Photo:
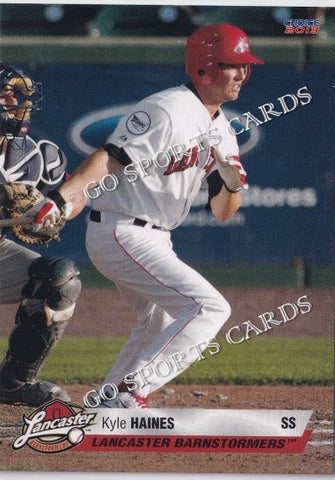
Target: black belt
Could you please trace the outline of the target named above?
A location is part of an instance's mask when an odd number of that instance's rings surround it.
[[[100,211],[92,210],[90,212],[90,220],[94,222],[101,223],[101,213]],[[146,226],[148,222],[138,218],[135,218],[133,222],[133,225],[137,226],[144,227]],[[156,229],[161,230],[161,227],[154,225],[152,225],[151,229]]]
[[[100,211],[92,210],[90,212],[90,220],[94,222],[101,223],[101,213]]]

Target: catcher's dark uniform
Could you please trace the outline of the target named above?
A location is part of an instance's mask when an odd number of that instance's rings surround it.
[[[18,401],[32,405],[39,405],[54,398],[59,398],[66,401],[70,400],[68,394],[54,384],[36,379],[38,371],[51,349],[61,336],[74,310],[76,300],[80,292],[79,270],[71,260],[62,258],[54,259],[42,256],[21,244],[10,233],[10,228],[0,230],[0,304],[20,303],[15,320],[16,326],[10,337],[7,355],[0,367],[0,403],[13,403]],[[52,142],[43,139],[37,143],[28,136],[4,139],[4,151],[0,155],[0,182],[16,182],[36,186],[44,195],[56,188],[66,179],[66,159],[64,153]],[[6,205],[0,205],[0,218],[6,218]]]

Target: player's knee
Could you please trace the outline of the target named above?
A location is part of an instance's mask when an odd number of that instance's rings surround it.
[[[227,300],[217,291],[217,295],[212,296],[205,304],[205,308],[211,313],[211,317],[216,324],[218,328],[221,328],[231,315],[231,307]]]
[[[49,323],[67,320],[72,316],[75,306],[76,301],[81,291],[81,283],[79,277],[79,270],[75,263],[71,260],[66,258],[56,258],[40,257],[32,262],[28,270],[29,281],[22,290],[23,298],[22,306],[26,308],[27,313],[38,305],[39,300],[43,306],[43,309],[47,317]]]
[[[224,313],[227,318],[228,319],[231,314],[231,307],[228,301],[222,296],[221,297],[219,301],[221,311]]]

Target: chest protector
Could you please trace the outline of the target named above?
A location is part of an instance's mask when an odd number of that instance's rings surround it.
[[[18,182],[35,186],[46,196],[48,192],[56,188],[65,181],[67,161],[65,155],[57,145],[47,140],[41,140],[37,143],[28,136],[23,137],[17,137],[8,141],[5,153],[0,155],[0,183],[5,182]],[[0,205],[0,218],[3,218],[2,208]]]

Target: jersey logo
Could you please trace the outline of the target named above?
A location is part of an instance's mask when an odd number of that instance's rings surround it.
[[[183,157],[179,159],[172,155],[169,165],[167,169],[164,173],[164,175],[170,175],[177,172],[181,172],[194,166],[198,166],[199,162],[199,149],[197,145],[185,151]],[[212,153],[212,147],[207,159],[203,168],[208,173],[216,162]]]
[[[147,132],[148,131],[151,124],[151,121],[149,116],[146,112],[140,111],[133,113],[127,120],[126,123],[127,130],[132,134],[135,135],[141,135]]]

